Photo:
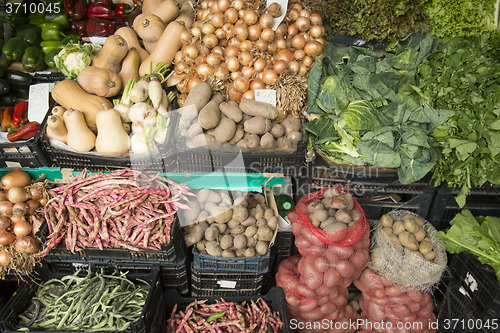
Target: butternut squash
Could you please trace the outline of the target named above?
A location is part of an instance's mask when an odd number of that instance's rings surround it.
[[[134,21],[133,28],[137,34],[143,41],[147,41],[156,42],[161,36],[166,27],[165,23],[159,17],[152,13],[147,14],[143,14]]]
[[[98,113],[96,118],[97,124],[97,130],[98,132],[95,144],[96,151],[100,154],[106,156],[117,156],[128,152],[130,148],[130,139],[123,126],[120,115],[117,110],[111,109],[105,110]]]
[[[154,50],[154,46],[155,47],[157,42],[143,41],[144,46],[149,53],[150,51],[150,53]]]
[[[57,105],[59,106],[54,106],[51,112],[52,115],[56,115],[57,116],[62,117],[66,109],[61,106]]]
[[[190,29],[193,23],[194,17],[194,9],[192,4],[189,0],[185,0],[182,4],[178,15],[176,19],[174,20],[181,22],[183,22],[186,29]]]
[[[78,76],[78,82],[83,89],[87,92],[98,96],[107,97],[112,97],[117,95],[121,91],[122,87],[122,80],[120,76],[116,73],[110,70],[105,68],[101,68],[94,66],[88,66],[81,70]]]
[[[68,132],[67,135],[67,145],[71,148],[79,152],[87,152],[93,149],[95,146],[96,137],[94,133],[90,130],[85,121],[83,113],[77,110],[72,109],[68,109],[63,115],[63,119]]]
[[[113,35],[108,37],[100,50],[96,52],[95,56],[92,61],[91,65],[101,68],[106,68],[116,73],[120,72],[121,66],[121,62],[126,55],[129,49],[128,45],[126,41],[122,36],[118,35]]]
[[[167,26],[165,30],[147,59],[141,63],[139,71],[140,76],[150,73],[150,68],[155,68],[158,63],[162,61],[170,65],[174,59],[175,53],[181,48],[180,37],[182,32],[186,30],[182,22],[172,21]]]
[[[115,31],[115,35],[119,35],[123,37],[127,43],[129,50],[133,48],[135,48],[137,52],[138,52],[140,56],[141,62],[145,60],[149,55],[149,51],[148,53],[141,45],[137,37],[137,35],[133,29],[129,27],[122,27]]]
[[[52,139],[58,140],[66,144],[67,144],[67,135],[68,133],[62,117],[58,115],[53,114],[47,118],[47,124],[46,133],[49,138]]]
[[[161,4],[164,0],[144,0],[142,4],[142,13],[146,14],[151,12]]]
[[[100,110],[112,108],[112,103],[106,98],[87,93],[73,80],[63,80],[55,83],[51,93],[52,98],[60,105],[66,109],[73,108],[82,112],[85,118],[86,123],[91,130],[96,130],[96,115]]]
[[[122,83],[122,87],[121,92],[129,80],[132,79],[138,81],[140,77],[139,74],[139,67],[141,63],[140,57],[138,52],[135,48],[131,48],[128,52],[122,63],[122,67],[120,73],[118,73],[121,79]]]
[[[164,0],[163,2],[152,11],[149,13],[155,15],[159,17],[166,25],[173,21],[178,15],[180,10],[178,3],[176,0]]]

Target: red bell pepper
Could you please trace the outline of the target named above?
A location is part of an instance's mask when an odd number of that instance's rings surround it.
[[[18,130],[9,132],[8,136],[7,134],[7,139],[10,141],[23,140],[27,140],[33,138],[38,133],[39,127],[39,123],[35,121],[34,121],[27,123],[22,126]]]
[[[112,0],[89,0],[88,2],[89,6],[96,5],[103,5],[109,8],[110,8],[114,5],[113,4]]]
[[[124,3],[121,3],[114,6],[115,15],[118,17],[123,17],[121,18],[127,19],[128,14],[132,12],[133,10],[128,4]]]
[[[115,12],[110,8],[109,8],[104,5],[93,5],[88,8],[87,13],[87,17],[90,18],[95,18],[112,20],[115,16]]]
[[[2,117],[1,126],[1,130],[2,132],[6,132],[11,128],[12,124],[13,107],[12,106],[8,106],[3,110]]]
[[[15,105],[14,112],[12,118],[12,126],[13,128],[17,128],[20,124],[23,119],[27,118],[28,108],[28,102],[26,101],[21,101]]]
[[[73,33],[83,37],[87,35],[86,33],[87,27],[87,19],[82,19],[84,20],[71,21],[70,26],[70,28]]]
[[[64,6],[69,16],[72,20],[80,20],[84,18],[86,14],[87,10],[87,1],[85,0],[64,0]]]
[[[115,29],[115,25],[113,21],[104,19],[96,18],[91,18],[87,20],[87,26],[86,31],[88,36],[104,36],[111,35],[114,33]]]

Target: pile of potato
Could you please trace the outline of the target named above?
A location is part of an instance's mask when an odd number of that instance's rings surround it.
[[[380,218],[380,222],[383,226],[383,230],[389,237],[394,244],[405,247],[417,255],[431,261],[436,258],[436,254],[433,250],[433,244],[430,238],[428,237],[424,228],[424,220],[417,216],[410,214],[405,214],[402,218],[395,221],[390,215],[386,214]]]
[[[314,226],[325,231],[333,232],[340,231],[356,223],[362,215],[358,210],[354,209],[354,202],[353,197],[349,194],[341,194],[336,188],[330,188],[323,193],[324,199],[317,199],[310,202],[307,206],[308,217]]]
[[[208,83],[203,82],[196,85],[189,93],[183,105],[182,112],[178,126],[180,136],[185,137],[187,148],[193,148],[205,146],[214,147],[219,146],[232,148],[236,146],[242,149],[254,149],[295,148],[298,142],[302,140],[302,125],[301,120],[290,115],[280,114],[277,108],[270,104],[253,100],[243,99],[238,103],[232,100],[226,101],[224,96],[220,94],[212,94],[212,88]],[[187,107],[192,105],[196,107]]]
[[[197,194],[196,199],[189,202],[189,209],[183,211],[181,218],[185,219],[184,224],[188,224],[184,228],[185,234],[184,238],[187,246],[196,245],[199,253],[225,257],[245,257],[262,256],[268,254],[269,244],[272,239],[278,226],[278,216],[267,204],[263,194],[247,195],[235,191],[231,192],[233,199],[227,191],[215,191],[207,189],[201,189]]]

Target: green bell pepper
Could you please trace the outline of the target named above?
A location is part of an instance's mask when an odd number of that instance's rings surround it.
[[[37,25],[35,26],[39,26],[44,23],[45,23],[44,18],[43,20],[43,16],[41,17],[39,17],[31,18],[31,16],[29,22],[32,24]]]
[[[7,68],[12,62],[12,60],[7,59],[7,57],[1,51],[0,56],[0,67]]]
[[[81,36],[74,34],[68,34],[65,38],[60,41],[60,45],[65,45],[71,43],[76,43],[81,41]]]
[[[25,41],[20,37],[13,37],[8,40],[4,45],[2,49],[2,53],[5,55],[8,60],[15,61],[21,60],[22,56],[24,53],[25,49],[29,46],[27,42]]]
[[[58,23],[62,31],[66,29],[69,28],[70,24],[69,17],[66,11],[55,14],[57,13],[47,13],[44,17],[44,22],[49,23]]]
[[[30,23],[30,21],[28,17],[26,16],[16,16],[8,19],[8,21],[11,25],[13,28],[13,30],[17,30],[21,25]]]
[[[42,41],[40,44],[40,46],[42,50],[43,53],[46,54],[52,50],[57,48],[60,46],[61,42],[59,41]]]
[[[25,51],[21,59],[22,63],[23,69],[29,72],[39,71],[45,68],[44,54],[38,47],[34,46],[29,46]]]
[[[45,23],[41,25],[42,30],[41,35],[41,36],[44,41],[59,41],[65,37],[61,30],[61,26],[59,24],[55,23]]]
[[[0,38],[0,49],[2,49],[4,44],[4,42],[3,38]]]
[[[60,52],[61,48],[56,48],[51,50],[46,54],[45,55],[44,60],[46,65],[49,67],[54,68],[56,68],[55,59],[54,59],[56,55]]]
[[[31,46],[35,46],[39,45],[42,39],[41,37],[41,33],[42,29],[36,26],[32,27],[24,30],[18,31],[16,35],[18,37],[20,37]]]

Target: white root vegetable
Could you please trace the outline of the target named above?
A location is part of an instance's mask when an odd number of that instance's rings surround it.
[[[114,109],[118,111],[120,115],[122,122],[126,123],[132,121],[129,116],[129,114],[130,106],[121,103],[114,105]]]
[[[144,121],[148,118],[153,118],[155,123],[156,121],[156,112],[154,108],[148,104],[143,102],[137,102],[130,107],[129,112],[129,116],[130,120],[134,123],[144,123]]]
[[[159,153],[158,147],[156,145],[154,141],[152,141],[148,143],[144,140],[144,136],[141,134],[133,134],[130,140],[131,151],[135,154],[144,155],[155,155]]]
[[[162,99],[160,104],[157,109],[157,112],[164,117],[169,117],[168,109],[169,103],[168,97],[165,90],[162,89]]]
[[[130,91],[129,96],[130,100],[135,103],[142,102],[144,102],[148,97],[148,87],[149,83],[148,82],[144,80],[140,80],[134,85]]]
[[[164,91],[159,81],[155,79],[153,79],[149,82],[148,87],[148,92],[149,98],[150,98],[153,105],[154,109],[158,109],[162,101]]]

